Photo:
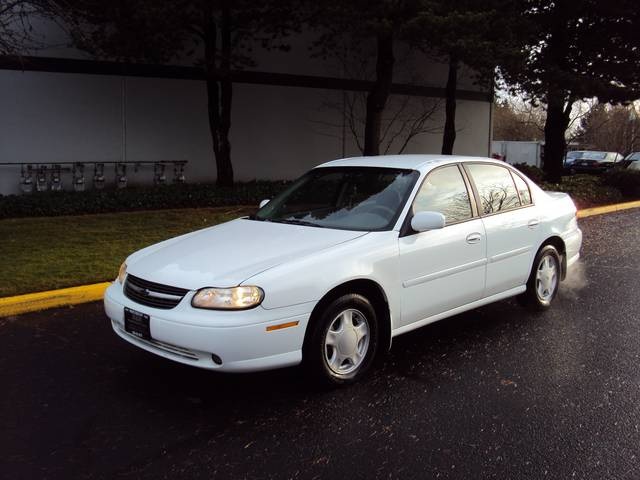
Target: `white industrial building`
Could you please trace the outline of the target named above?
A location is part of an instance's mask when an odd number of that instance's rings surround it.
[[[511,164],[519,164],[523,163],[532,166],[541,168],[543,155],[544,145],[544,141],[520,141],[494,140],[492,143],[492,157],[499,158]]]
[[[128,65],[91,60],[86,54],[67,48],[46,48],[20,60],[0,58],[0,163],[52,167],[55,163],[84,162],[87,188],[91,187],[94,164],[102,162],[152,162],[140,165],[137,174],[130,163],[127,172],[129,184],[152,182],[154,162],[186,160],[186,182],[214,182],[216,173],[208,122],[205,82],[199,69],[191,66]],[[366,82],[353,81],[331,62],[310,56],[307,42],[301,37],[293,41],[291,52],[258,52],[255,66],[240,73],[234,83],[231,137],[232,157],[236,180],[271,179],[290,179],[319,163],[340,157],[358,155],[359,151],[347,126],[345,103],[352,91],[366,88]],[[435,113],[429,120],[429,132],[416,136],[409,143],[403,153],[439,153],[442,139],[446,66],[422,56],[400,50],[396,54],[397,75],[394,79],[395,102],[409,96],[408,109],[420,109],[426,104],[434,106]],[[456,154],[487,156],[491,153],[491,93],[474,84],[469,72],[462,70],[459,78]],[[20,193],[21,166],[0,164],[0,194]],[[107,186],[114,181],[115,163],[104,163]],[[71,172],[63,172],[62,182],[64,189],[72,189]],[[168,182],[172,181],[172,164],[168,163],[166,173]],[[397,140],[388,153],[397,153]]]

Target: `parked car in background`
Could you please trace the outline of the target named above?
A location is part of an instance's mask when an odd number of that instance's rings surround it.
[[[599,174],[604,172],[611,168],[624,159],[623,155],[616,152],[594,151],[573,151],[566,154],[564,168],[570,174],[584,173]]]
[[[371,366],[376,355],[389,348],[393,337],[462,312],[515,295],[531,309],[542,310],[549,308],[568,269],[578,260],[583,236],[576,221],[576,208],[567,193],[546,193],[516,169],[498,160],[428,154],[350,158],[328,162],[309,171],[274,199],[264,201],[254,215],[177,237],[135,252],[124,261],[116,281],[107,289],[103,303],[116,335],[135,346],[177,362],[218,371],[253,371],[303,364],[316,379],[333,385],[355,382]]]
[[[640,152],[633,152],[623,159],[615,163],[615,168],[620,169],[625,169],[629,168],[633,170],[634,169],[640,168],[640,156]],[[636,163],[636,166],[631,166]]]
[[[627,156],[624,160],[625,162],[629,162],[628,167],[633,162],[640,162],[640,152],[633,152]]]
[[[627,167],[628,170],[640,171],[640,161],[636,160],[634,160],[629,163]]]
[[[565,156],[564,162],[564,166],[567,167],[571,165],[574,161],[582,156],[585,152],[586,151],[569,151]]]

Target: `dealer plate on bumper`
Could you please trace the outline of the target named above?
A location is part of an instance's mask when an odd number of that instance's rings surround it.
[[[149,315],[124,307],[124,319],[125,331],[137,337],[147,340],[151,340],[150,327],[150,319]]]

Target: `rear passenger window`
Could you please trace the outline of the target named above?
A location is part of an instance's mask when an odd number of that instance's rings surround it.
[[[416,197],[413,206],[413,214],[422,211],[433,211],[441,213],[445,216],[446,224],[454,223],[466,220],[472,218],[472,213],[469,195],[462,176],[457,166],[453,165],[437,169],[428,175]]]
[[[483,213],[488,214],[497,213],[521,206],[511,173],[505,168],[497,165],[481,164],[467,164],[468,169],[478,190],[482,206]]]
[[[530,192],[529,188],[527,184],[518,174],[512,173],[512,175],[515,181],[516,188],[519,194],[522,205],[531,205],[532,201]]]

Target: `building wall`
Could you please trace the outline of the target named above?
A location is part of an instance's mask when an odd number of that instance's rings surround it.
[[[96,75],[38,72],[0,71],[0,162],[101,162],[126,160],[131,161],[188,160],[186,174],[188,182],[209,182],[215,180],[215,165],[208,126],[205,85],[203,81],[141,78]],[[342,112],[328,108],[326,104],[341,104],[341,91],[309,88],[243,84],[235,84],[231,140],[234,166],[237,180],[293,178],[318,163],[339,157],[360,154],[348,133],[342,146]],[[460,101],[457,110],[458,136],[454,152],[471,155],[488,155],[490,103],[477,101]],[[442,133],[436,132],[416,137],[404,153],[439,153]],[[0,194],[19,193],[20,168],[0,166]],[[130,183],[148,182],[152,179],[151,168],[144,168],[137,174],[129,172]],[[441,107],[432,120],[435,125],[444,123]]]

